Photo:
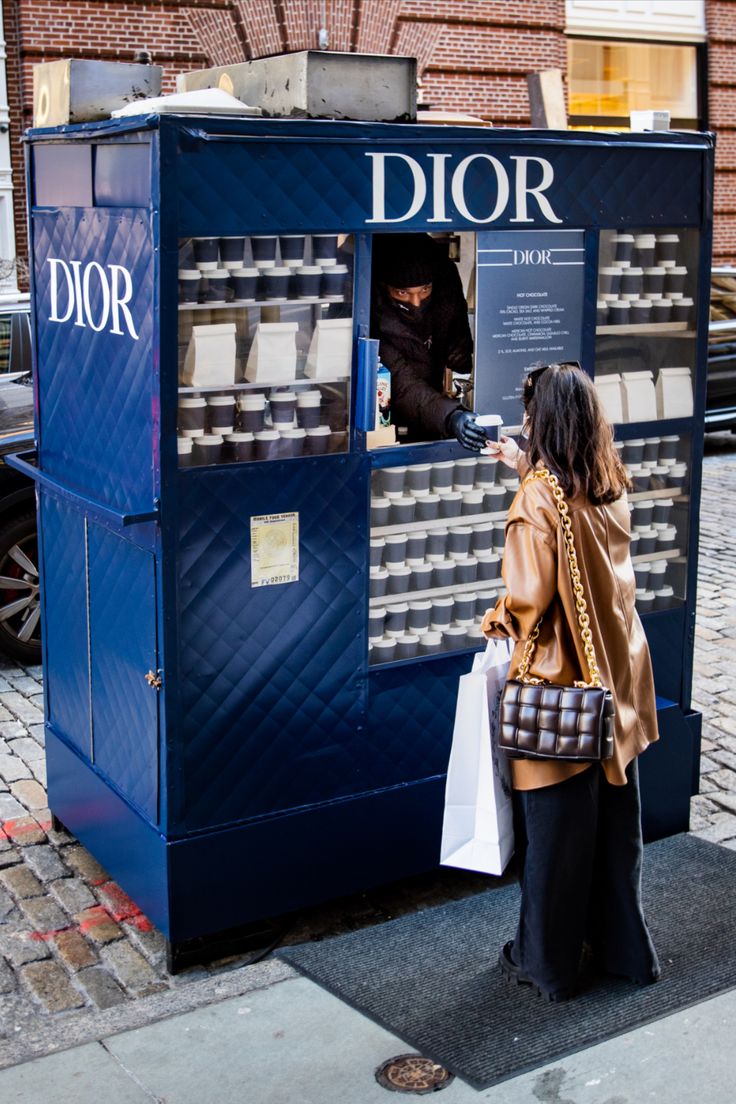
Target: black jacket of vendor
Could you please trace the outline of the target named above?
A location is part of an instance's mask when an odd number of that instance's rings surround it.
[[[473,345],[460,275],[454,262],[448,259],[442,248],[425,235],[375,235],[374,248],[371,336],[378,338],[380,359],[391,372],[391,411],[393,424],[408,431],[405,439],[415,441],[441,438],[448,435],[446,423],[449,415],[461,404],[444,393],[444,374],[446,367],[461,375],[471,372]],[[409,287],[430,282],[432,286],[431,296],[418,308],[408,307],[390,296],[387,286]],[[422,259],[414,266],[414,258],[419,251]]]

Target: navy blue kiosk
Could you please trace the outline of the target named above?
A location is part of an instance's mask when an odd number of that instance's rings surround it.
[[[377,343],[370,338],[372,233],[432,232],[458,264],[476,344],[471,403],[518,425],[522,369],[535,360],[579,359],[599,387],[633,478],[632,525],[638,601],[654,657],[661,739],[642,759],[645,830],[649,839],[687,829],[690,796],[697,788],[700,717],[690,709],[711,237],[713,139],[698,133],[615,134],[170,115],[31,131],[27,140],[38,454],[14,460],[37,483],[43,591],[43,635],[49,804],[53,813],[98,859],[169,940],[173,964],[185,943],[436,866],[457,680],[481,645],[479,615],[499,594],[504,518],[515,480],[448,440],[406,443],[389,428],[376,431]]]

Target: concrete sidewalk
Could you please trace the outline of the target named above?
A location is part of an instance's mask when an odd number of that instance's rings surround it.
[[[304,978],[292,977],[225,1001],[0,1072],[0,1099],[5,1104],[38,1104],[51,1098],[58,1104],[142,1104],[308,1104],[384,1104],[391,1099],[375,1079],[375,1070],[389,1058],[410,1052],[406,1044]],[[441,1090],[443,1104],[467,1104],[478,1099],[496,1104],[629,1104],[650,1100],[678,1104],[733,1104],[733,1024],[736,1017],[736,991],[731,992],[478,1093],[457,1079]]]

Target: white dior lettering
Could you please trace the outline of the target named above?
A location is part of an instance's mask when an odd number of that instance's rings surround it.
[[[80,271],[81,262],[77,261],[70,261],[70,265],[73,275],[74,299],[76,306],[76,316],[74,326],[84,327],[85,323],[83,319],[83,303],[80,276]]]
[[[495,157],[485,154],[475,154],[467,157],[460,162],[452,177],[452,194],[453,200],[458,210],[465,218],[476,223],[486,223],[494,221],[502,214],[507,205],[510,195],[508,176],[502,164]],[[496,179],[496,188],[497,198],[495,206],[490,214],[484,218],[474,216],[465,203],[464,188],[466,173],[471,164],[477,160],[487,160],[493,167]]]
[[[369,153],[365,155],[373,160],[373,171],[372,175],[373,189],[373,217],[367,222],[402,222],[413,217],[417,214],[425,200],[427,191],[427,183],[420,165],[410,156],[399,153]],[[390,157],[397,159],[407,164],[410,168],[413,179],[413,200],[406,212],[401,216],[394,218],[387,218],[385,211],[385,160]]]
[[[449,158],[450,154],[430,154],[429,158],[433,163],[433,215],[428,221],[432,223],[445,222],[451,222],[450,218],[446,216],[445,205],[445,186],[446,172],[445,163]]]
[[[101,331],[106,327],[110,309],[110,289],[103,269],[98,263],[93,261],[86,266],[83,281],[83,293],[84,311],[91,328],[97,332]],[[90,281],[93,273],[97,273],[100,288],[102,295],[102,308],[97,326],[92,319],[92,309],[90,301]]]
[[[111,321],[108,332],[117,335],[123,335],[126,331],[135,341],[139,338],[129,306],[133,295],[133,286],[130,272],[122,265],[111,264],[105,267],[94,260],[85,264],[78,260],[66,261],[60,258],[47,258],[50,269],[50,322],[66,323],[74,316],[74,325],[101,333]],[[96,287],[100,300],[96,311],[93,307],[92,292]]]
[[[50,267],[50,283],[51,313],[48,321],[60,323],[67,322],[74,310],[75,300],[72,278],[68,267],[62,260],[55,258],[49,258],[48,263]],[[61,270],[66,282],[67,307],[64,316],[57,314],[59,298],[58,275]]]
[[[512,156],[511,160],[516,163],[515,183],[516,187],[516,215],[511,218],[510,222],[531,222],[535,221],[527,213],[527,196],[533,196],[537,203],[544,218],[553,223],[560,223],[562,220],[556,216],[546,196],[542,194],[554,181],[554,171],[550,162],[543,158],[520,156]],[[542,166],[542,178],[539,184],[534,187],[529,187],[527,180],[527,167],[532,161]]]
[[[119,324],[119,310],[124,314],[128,331],[137,341],[138,337],[135,330],[132,317],[127,305],[132,297],[133,291],[132,280],[130,274],[126,268],[120,265],[110,264],[110,269],[112,280],[112,305],[113,325],[110,332],[117,334],[122,334]],[[119,295],[119,284],[120,280],[124,286],[124,295]]]
[[[529,265],[552,264],[551,255],[551,250],[545,249],[529,249],[519,250],[515,249],[513,252],[513,265]]]
[[[425,155],[431,163],[431,173],[415,158],[403,153],[391,152],[365,153],[372,163],[372,212],[366,223],[401,223],[412,219],[421,211],[429,194],[431,202],[431,214],[427,221],[431,223],[447,223],[452,221],[447,212],[447,184],[455,208],[464,219],[476,224],[492,223],[499,219],[513,202],[513,213],[508,221],[530,223],[535,221],[530,212],[530,201],[534,200],[541,215],[546,222],[558,224],[563,221],[555,213],[549,200],[544,193],[554,183],[554,169],[549,161],[540,157],[510,156],[513,167],[508,169],[498,158],[486,153],[475,153],[464,158],[453,168],[449,163],[453,155],[446,153]],[[410,199],[405,212],[388,217],[386,211],[386,179],[387,165],[395,173],[401,172],[404,184],[408,183]],[[487,164],[489,171],[482,187],[477,184],[473,198],[478,202],[487,201],[491,211],[471,211],[466,188],[466,179],[469,169],[476,164]],[[541,168],[541,179],[536,183],[529,184],[530,167],[533,163]],[[478,182],[477,168],[473,175]],[[511,185],[513,175],[513,197]]]

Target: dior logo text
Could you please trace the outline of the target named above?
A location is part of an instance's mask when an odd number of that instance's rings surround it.
[[[129,305],[133,295],[133,286],[130,272],[123,265],[109,264],[104,267],[95,261],[84,263],[77,260],[66,261],[59,258],[48,258],[47,262],[50,267],[50,297],[51,305],[50,322],[65,323],[74,318],[74,326],[88,327],[97,333],[106,330],[113,335],[128,335],[137,341],[139,336],[136,331]]]
[[[426,221],[437,224],[453,222],[446,212],[449,199],[460,216],[475,224],[493,223],[510,210],[510,223],[534,223],[540,216],[548,223],[561,224],[544,192],[554,183],[554,168],[546,158],[527,156],[513,156],[508,159],[513,165],[504,165],[498,158],[486,153],[475,153],[465,157],[453,166],[453,155],[448,153],[428,154],[421,159],[397,152],[365,153],[372,163],[372,216],[367,223],[402,223],[420,214],[429,198],[432,214]],[[387,183],[405,191],[408,185],[411,198],[405,212],[388,217],[386,211]],[[466,194],[466,177],[470,171],[473,179],[472,211],[469,198]]]

